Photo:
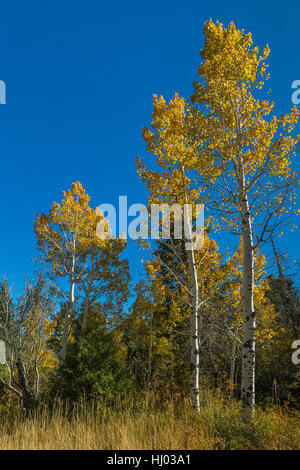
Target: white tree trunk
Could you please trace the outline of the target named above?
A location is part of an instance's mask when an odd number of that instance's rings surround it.
[[[230,396],[232,399],[234,395],[235,379],[235,372],[236,354],[236,342],[237,341],[233,340],[231,357],[230,368]]]
[[[242,227],[243,249],[243,335],[242,358],[242,378],[241,389],[242,417],[244,421],[249,421],[252,417],[254,413],[255,397],[255,332],[256,322],[253,297],[254,289],[253,243],[252,240],[252,230],[247,195],[244,193],[241,201],[242,215]]]
[[[199,334],[199,298],[198,277],[195,260],[194,247],[194,243],[192,237],[191,223],[188,214],[185,220],[187,228],[187,241],[189,245],[188,261],[189,263],[191,278],[191,286],[192,300],[191,298],[192,308],[190,318],[190,350],[191,354],[190,359],[190,370],[191,368],[190,386],[191,398],[193,407],[199,414],[200,410],[199,383],[199,371],[200,367],[199,352],[199,345],[200,341]]]
[[[60,366],[64,363],[66,355],[68,339],[69,335],[69,329],[71,321],[71,317],[73,312],[74,304],[74,303],[75,282],[71,278],[70,285],[69,299],[65,315],[63,333],[61,349],[60,356]]]
[[[150,300],[150,327],[149,338],[148,357],[148,362],[147,381],[147,385],[149,388],[151,378],[152,370],[152,360],[153,340],[153,300],[151,295]]]
[[[82,326],[83,330],[86,328],[88,316],[89,311],[89,307],[91,291],[91,282],[88,286],[83,305],[83,321]]]

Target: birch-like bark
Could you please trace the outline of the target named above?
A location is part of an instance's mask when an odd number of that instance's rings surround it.
[[[73,252],[72,263],[70,277],[70,284],[69,297],[66,311],[65,315],[63,333],[61,349],[60,354],[60,367],[65,362],[69,333],[69,329],[71,321],[71,317],[73,312],[74,307],[75,295],[75,282],[74,278],[76,258],[75,257],[75,240],[73,240],[74,251]]]
[[[187,203],[187,196],[185,188],[184,175],[184,166],[181,165],[182,184],[185,203],[184,214],[184,220],[185,228],[184,226],[186,248],[188,245],[188,262],[190,270],[191,280],[191,303],[190,326],[190,392],[192,405],[196,412],[200,414],[199,374],[200,372],[200,346],[199,323],[199,289],[197,268],[195,260],[194,246],[194,242],[192,234],[192,227],[191,222],[192,218],[192,214],[189,214],[189,206]]]
[[[242,150],[242,131],[240,114],[238,109],[233,106],[236,118],[238,142],[239,149],[237,153],[236,168],[236,173],[238,185],[238,200],[240,208],[242,229],[243,251],[243,333],[242,356],[241,400],[242,410],[242,419],[246,422],[250,421],[254,415],[255,395],[255,339],[256,319],[254,305],[254,249],[252,237],[252,227],[248,196],[246,188],[244,165]]]
[[[62,342],[60,357],[60,367],[65,362],[69,333],[69,329],[74,308],[75,296],[75,280],[76,250],[76,237],[77,236],[73,235],[72,246],[73,244],[72,257],[71,267],[70,274],[70,285],[69,296],[64,322],[64,326]]]
[[[66,311],[65,315],[63,333],[61,350],[60,357],[60,364],[61,366],[64,362],[66,357],[67,346],[69,334],[69,330],[74,304],[74,300],[75,282],[71,278],[70,287],[69,300]]]
[[[91,281],[88,286],[84,300],[83,307],[83,321],[82,326],[83,330],[86,328],[88,316],[89,310],[89,306],[91,291],[91,283],[92,285]]]
[[[147,381],[147,386],[151,385],[150,384],[151,377],[152,371],[152,360],[153,340],[153,302],[152,295],[150,295],[150,332],[149,339],[148,358],[148,362]]]
[[[230,398],[233,398],[234,394],[235,380],[235,372],[236,354],[236,342],[234,339],[232,346],[231,360],[230,367]]]
[[[243,335],[242,358],[242,378],[241,387],[242,419],[248,422],[253,417],[255,401],[255,334],[256,322],[253,297],[254,291],[254,277],[253,254],[252,229],[247,195],[243,192],[241,200],[242,218],[243,259]]]
[[[191,371],[190,384],[191,399],[193,407],[199,414],[200,410],[199,383],[199,372],[200,368],[199,351],[199,319],[198,315],[199,307],[199,293],[197,269],[195,261],[194,246],[191,226],[189,214],[186,214],[185,221],[187,229],[187,243],[189,243],[189,248],[188,259],[191,276],[191,291],[192,295],[191,302],[192,306],[190,318],[190,367]]]

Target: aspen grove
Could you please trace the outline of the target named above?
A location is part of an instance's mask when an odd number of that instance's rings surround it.
[[[300,297],[286,255],[279,247],[287,227],[294,227],[299,180],[293,168],[293,160],[300,138],[297,128],[299,109],[295,106],[283,116],[277,116],[267,88],[269,45],[260,50],[253,42],[251,34],[237,28],[232,21],[226,28],[222,23],[209,20],[204,25],[204,43],[191,97],[184,97],[175,92],[170,100],[154,94],[152,113],[142,130],[146,154],[136,159],[137,178],[142,184],[148,210],[155,204],[161,214],[158,236],[133,241],[113,236],[108,216],[91,203],[91,197],[79,180],[63,191],[61,201],[52,201],[36,216],[33,229],[36,240],[35,278],[25,280],[24,292],[17,295],[6,276],[0,284],[0,417],[19,412],[20,425],[45,410],[56,417],[55,404],[60,401],[64,416],[81,416],[84,402],[93,442],[98,442],[97,433],[103,436],[102,448],[164,445],[171,448],[268,448],[262,436],[268,433],[271,448],[290,448],[283,436],[275,438],[275,422],[289,433],[299,424],[300,395],[299,354],[293,348],[300,336]],[[136,261],[128,260],[128,246],[135,243],[139,248]],[[167,235],[163,211],[164,206],[170,208]],[[204,225],[196,231],[199,212],[204,211]],[[134,440],[136,429],[143,429],[148,437]],[[113,429],[114,443],[106,436],[105,423]],[[300,436],[295,432],[291,446],[300,446]],[[126,434],[124,421],[130,430],[127,442],[118,439]],[[257,431],[257,444],[247,431]],[[184,221],[179,234],[178,221]],[[99,226],[105,236],[99,238]]]

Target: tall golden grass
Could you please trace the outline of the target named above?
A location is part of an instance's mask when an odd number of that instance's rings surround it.
[[[58,399],[51,410],[45,406],[41,406],[28,416],[18,410],[11,411],[6,409],[0,413],[0,450],[34,450],[55,449],[84,450],[88,449],[135,450],[148,449],[152,450],[199,449],[207,450],[238,449],[300,449],[300,420],[299,413],[289,411],[278,406],[272,406],[264,410],[257,408],[256,417],[252,425],[247,426],[240,421],[239,403],[225,399],[220,395],[206,393],[204,398],[200,416],[196,416],[187,401],[180,405],[171,400],[163,406],[158,406],[150,396],[138,402],[133,397],[122,400],[112,408],[103,401],[88,403],[85,399],[71,407]]]

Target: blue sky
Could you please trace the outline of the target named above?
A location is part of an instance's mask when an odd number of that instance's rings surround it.
[[[68,189],[73,181],[80,180],[90,195],[94,206],[104,203],[116,203],[119,195],[127,195],[129,204],[146,201],[145,188],[136,175],[135,162],[136,155],[145,156],[145,146],[141,136],[141,127],[151,120],[152,94],[163,94],[168,100],[175,91],[189,98],[200,60],[199,52],[203,45],[202,23],[210,18],[227,24],[233,19],[239,28],[252,32],[255,43],[262,47],[268,42],[271,49],[270,64],[272,97],[277,104],[276,111],[279,115],[291,107],[292,82],[300,78],[299,55],[300,47],[299,24],[300,3],[293,1],[277,2],[271,1],[216,1],[212,2],[168,0],[115,2],[65,0],[37,1],[6,1],[1,4],[0,27],[1,58],[0,63],[0,79],[7,83],[7,105],[0,105],[0,167],[1,189],[0,277],[6,274],[17,290],[22,287],[24,274],[31,275],[33,268],[32,258],[36,257],[35,240],[32,230],[35,214],[47,211],[53,200],[59,201],[63,190]],[[298,233],[286,233],[280,244],[293,259],[298,255]],[[141,267],[135,248],[129,243],[128,253],[133,278]],[[295,159],[295,167],[300,172],[299,160]],[[234,245],[237,240],[231,239],[230,243]]]

